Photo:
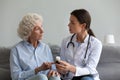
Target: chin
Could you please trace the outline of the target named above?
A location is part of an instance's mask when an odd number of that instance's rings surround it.
[[[70,31],[71,35],[72,34],[74,33]]]
[[[39,36],[38,39],[42,39],[42,36]]]
[[[42,40],[42,38],[39,38],[39,40]]]

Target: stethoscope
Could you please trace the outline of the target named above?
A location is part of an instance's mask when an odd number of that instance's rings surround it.
[[[86,49],[84,58],[82,62],[85,66],[86,63],[86,58],[88,49],[90,42],[90,34],[88,40],[88,41]],[[70,40],[67,45],[67,49],[70,45],[72,45],[74,49],[75,45],[72,41],[74,37],[76,34],[73,34]]]

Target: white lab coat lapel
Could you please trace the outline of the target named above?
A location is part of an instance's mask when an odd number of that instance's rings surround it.
[[[75,47],[76,48],[75,51],[74,51],[75,53],[74,54],[76,54],[74,55],[74,59],[78,59],[79,60],[79,62],[82,62],[84,58],[87,47],[87,43],[88,43],[88,37],[89,37],[89,35],[87,35],[87,37],[85,38],[84,43],[81,43],[81,45],[79,47],[77,47],[77,44],[75,45]],[[87,53],[90,51],[88,50],[88,52]],[[76,60],[73,60],[76,61]],[[89,49],[89,48],[88,48]],[[88,55],[88,54],[87,54]],[[87,57],[87,56],[86,56]],[[86,58],[87,59],[87,58]]]

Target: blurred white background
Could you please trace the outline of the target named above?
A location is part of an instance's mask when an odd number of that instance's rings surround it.
[[[44,20],[44,25],[43,23],[44,29],[44,34],[43,41],[46,43],[52,44],[61,45],[61,43],[62,39],[69,35],[68,26],[67,27],[69,20],[70,12],[74,10],[75,9],[83,8],[89,11],[91,15],[92,19],[91,27],[95,34],[97,38],[101,40],[103,43],[104,37],[105,35],[109,34],[113,34],[115,38],[116,44],[120,45],[120,30],[119,32],[120,28],[120,0],[0,0],[0,46],[12,46],[19,42],[21,40],[17,35],[17,30],[19,22],[25,14],[31,12],[35,12],[42,15]]]

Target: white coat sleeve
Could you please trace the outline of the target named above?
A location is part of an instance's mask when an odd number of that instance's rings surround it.
[[[96,74],[97,72],[96,68],[99,61],[102,49],[102,45],[101,42],[96,42],[98,43],[91,44],[92,46],[91,52],[89,56],[88,57],[88,61],[87,59],[86,66],[84,67],[76,67],[76,71],[75,76],[80,76],[90,74]]]

